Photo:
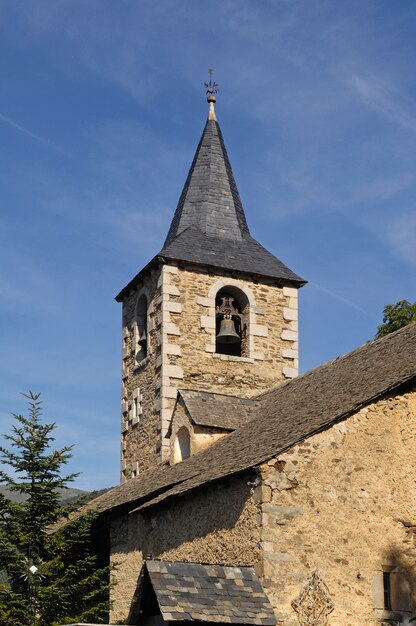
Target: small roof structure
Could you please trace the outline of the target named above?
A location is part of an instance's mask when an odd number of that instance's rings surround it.
[[[191,420],[195,425],[221,429],[231,431],[235,430],[251,419],[250,409],[254,406],[254,400],[232,395],[186,389],[178,390],[178,397],[182,398]]]
[[[249,567],[231,566],[151,560],[147,560],[145,565],[164,621],[194,621],[218,623],[243,624],[259,626],[274,626],[276,622],[272,607],[253,568]]]

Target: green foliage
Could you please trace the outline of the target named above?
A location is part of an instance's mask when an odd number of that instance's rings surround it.
[[[65,447],[59,450],[52,450],[54,424],[41,424],[39,394],[27,394],[29,402],[29,416],[15,415],[11,434],[4,437],[10,444],[9,449],[0,445],[0,461],[7,470],[0,471],[0,482],[6,485],[10,491],[25,495],[26,499],[22,502],[14,502],[0,493],[0,572],[6,575],[5,582],[0,583],[0,625],[5,626],[20,626],[24,624],[35,624],[39,626],[51,626],[79,621],[105,623],[108,617],[109,567],[97,559],[97,546],[93,537],[94,514],[89,514],[67,524],[55,534],[48,533],[48,528],[68,511],[60,505],[60,490],[75,478],[76,474],[61,475],[62,468],[71,456],[71,447]],[[34,572],[29,571],[33,564],[38,569]]]
[[[376,338],[379,338],[391,333],[408,324],[416,321],[416,302],[412,304],[405,300],[401,300],[396,303],[391,305],[385,305],[383,313],[383,324],[378,327]]]

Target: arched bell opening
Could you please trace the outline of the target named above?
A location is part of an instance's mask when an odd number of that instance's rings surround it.
[[[238,289],[232,286],[227,286],[218,291],[215,302],[216,308],[216,353],[233,356],[246,356],[247,348],[247,343],[246,339],[247,331],[248,308],[249,304],[246,295]]]
[[[191,451],[190,434],[187,428],[183,426],[178,431],[175,438],[174,445],[174,463],[177,463],[191,456]]]
[[[147,315],[148,303],[145,295],[141,295],[138,300],[136,309],[135,324],[135,351],[136,361],[141,361],[147,357],[148,351],[148,326]]]

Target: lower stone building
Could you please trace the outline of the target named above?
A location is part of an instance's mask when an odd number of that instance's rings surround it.
[[[98,511],[100,524],[110,532],[111,561],[115,566],[111,623],[144,624],[175,622],[229,623],[288,626],[368,626],[378,624],[412,624],[416,619],[416,324],[412,324],[386,337],[369,343],[348,354],[247,400],[234,396],[225,400],[226,414],[234,418],[225,436],[217,436],[223,426],[213,419],[209,424],[197,423],[203,406],[218,407],[218,396],[186,391],[178,398],[182,413],[176,417],[218,431],[212,445],[175,464],[155,467],[117,487],[84,507]]]

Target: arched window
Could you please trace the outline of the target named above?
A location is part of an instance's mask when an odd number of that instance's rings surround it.
[[[225,286],[217,292],[215,301],[216,319],[216,343],[215,352],[221,354],[235,356],[247,356],[248,351],[247,340],[247,327],[249,303],[246,294],[234,286]]]
[[[146,358],[148,353],[148,324],[147,315],[148,303],[147,298],[143,293],[139,298],[137,303],[134,327],[135,349],[135,357],[137,362],[139,362]]]
[[[190,448],[190,436],[189,432],[187,428],[183,426],[177,432],[174,444],[174,463],[177,463],[189,457],[191,453]]]

